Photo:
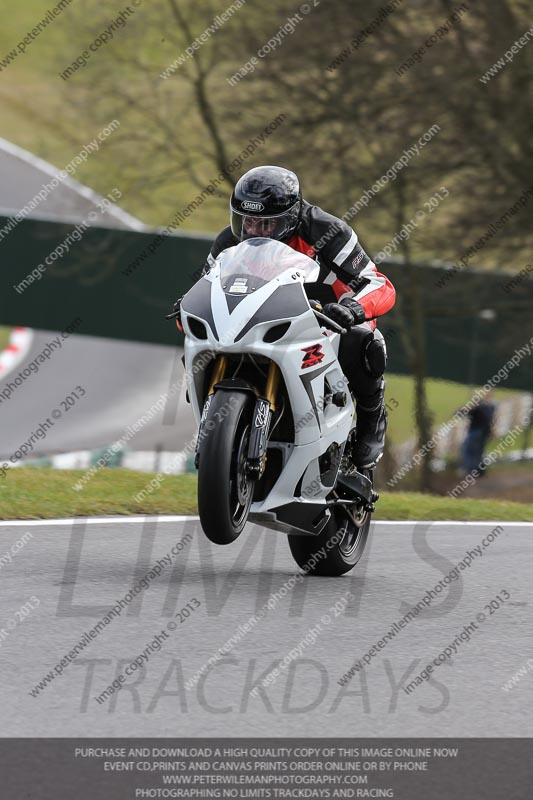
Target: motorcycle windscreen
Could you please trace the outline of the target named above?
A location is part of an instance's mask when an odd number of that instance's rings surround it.
[[[281,242],[265,238],[251,238],[222,252],[216,261],[220,266],[220,279],[225,292],[234,295],[245,295],[279,276],[289,269],[299,272],[307,282],[317,278],[319,268],[317,263],[305,255],[294,250]]]
[[[299,273],[306,280],[316,280],[319,269],[318,265],[307,256],[294,250],[281,242],[265,238],[252,238],[224,251],[217,260],[220,265],[220,279],[227,301],[231,313],[241,300],[288,270]],[[278,286],[259,308],[234,339],[238,341],[256,325],[267,322],[272,322],[298,316],[310,309],[302,285],[299,281],[292,284]]]

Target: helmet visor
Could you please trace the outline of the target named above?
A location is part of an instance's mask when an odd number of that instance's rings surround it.
[[[253,215],[240,212],[231,208],[231,228],[235,237],[240,241],[252,238],[268,238],[280,241],[291,235],[294,231],[298,223],[300,210],[300,200],[289,209],[278,215],[268,216]]]

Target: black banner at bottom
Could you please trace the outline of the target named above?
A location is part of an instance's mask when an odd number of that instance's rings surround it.
[[[345,738],[279,739],[234,738],[214,739],[60,739],[0,739],[1,796],[13,800],[26,797],[35,800],[155,800],[159,798],[272,798],[317,798],[321,800],[339,798],[395,798],[399,800],[529,800],[533,795],[533,739],[353,739]]]

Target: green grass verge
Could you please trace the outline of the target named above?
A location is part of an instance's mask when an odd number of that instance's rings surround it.
[[[47,468],[18,468],[9,471],[0,482],[0,519],[40,519],[79,516],[152,514],[196,514],[196,475],[166,476],[160,486],[137,502],[133,497],[145,488],[154,477],[150,474],[118,469],[104,469],[95,474],[82,490],[76,491],[72,486],[84,473],[78,470],[55,470]],[[493,500],[458,499],[413,493],[382,493],[375,516],[376,520],[396,519],[415,520],[482,520],[533,521],[533,505]]]
[[[18,468],[10,470],[0,483],[0,517],[5,519],[14,518],[22,519],[101,515],[166,514],[196,514],[196,475],[168,476],[140,502],[135,501],[135,496],[149,485],[155,476],[151,474],[121,469],[100,469],[86,484],[84,488],[78,491],[73,486],[86,473],[82,470],[57,470],[50,468]]]

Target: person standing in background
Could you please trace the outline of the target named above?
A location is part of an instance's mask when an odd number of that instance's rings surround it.
[[[482,464],[485,447],[492,434],[496,405],[492,399],[492,394],[490,392],[464,415],[468,417],[468,429],[461,448],[462,466],[467,475],[477,471],[479,477],[485,473],[486,466]]]

